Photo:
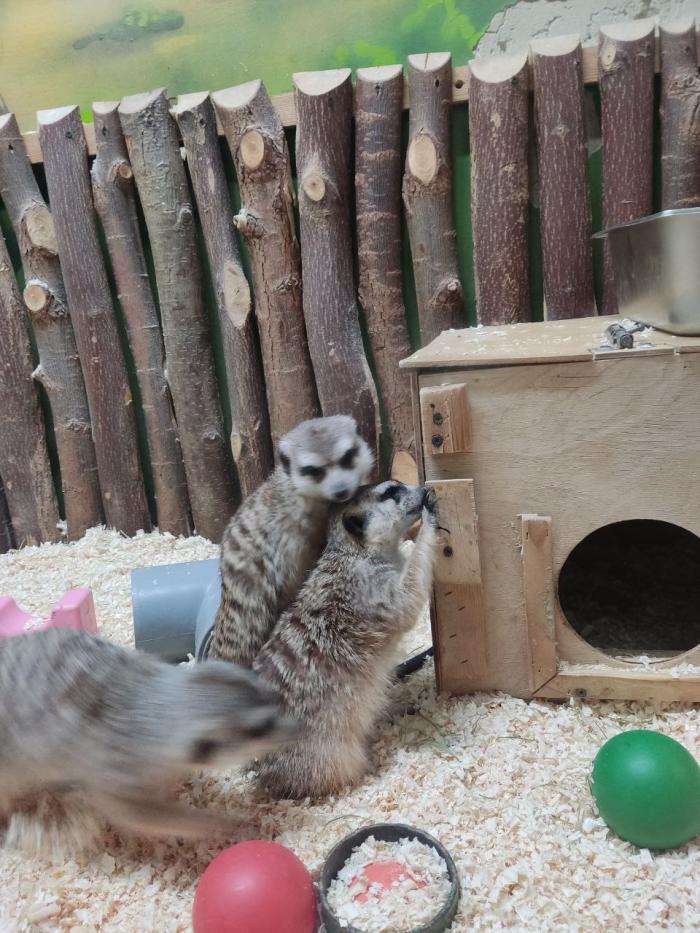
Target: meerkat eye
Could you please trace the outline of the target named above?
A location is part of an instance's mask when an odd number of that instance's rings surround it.
[[[308,476],[317,481],[321,481],[325,476],[326,472],[325,468],[310,465],[301,468],[299,472],[303,476]]]
[[[396,502],[398,502],[401,487],[397,485],[389,487],[382,492],[380,496],[380,501],[386,501],[390,499]]]
[[[338,462],[339,466],[344,469],[351,469],[355,464],[357,458],[358,452],[357,446],[353,446],[342,456]]]
[[[354,537],[360,539],[364,536],[365,524],[364,515],[354,514],[349,515],[344,515],[342,521],[347,532]]]

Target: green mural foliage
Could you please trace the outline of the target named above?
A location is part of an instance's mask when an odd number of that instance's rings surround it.
[[[456,65],[467,62],[495,13],[510,5],[506,0],[353,0],[352,4],[318,0],[155,0],[137,5],[111,0],[4,0],[0,5],[0,90],[25,130],[34,128],[35,110],[78,103],[85,119],[93,99],[107,100],[165,85],[173,95],[203,89],[217,89],[261,77],[272,94],[290,89],[292,72],[349,66],[353,68],[403,62],[409,54],[425,51],[451,51]]]

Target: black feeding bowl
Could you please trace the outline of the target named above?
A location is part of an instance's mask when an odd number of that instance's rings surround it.
[[[420,830],[403,824],[382,823],[363,828],[345,837],[331,851],[322,869],[319,885],[320,916],[326,933],[372,933],[350,926],[343,927],[327,901],[327,893],[331,883],[355,849],[371,836],[378,840],[389,842],[395,842],[403,838],[415,839],[435,849],[446,863],[451,885],[451,889],[444,903],[438,910],[430,922],[414,929],[410,933],[443,933],[451,924],[456,914],[460,896],[460,886],[456,867],[449,853],[435,838]]]

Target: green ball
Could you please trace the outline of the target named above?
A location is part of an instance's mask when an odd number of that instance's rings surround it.
[[[700,832],[700,767],[693,756],[679,743],[670,737],[654,731],[632,730],[613,737],[598,752],[593,764],[592,791],[602,817],[610,828],[622,838],[642,848],[667,849],[683,845]]]

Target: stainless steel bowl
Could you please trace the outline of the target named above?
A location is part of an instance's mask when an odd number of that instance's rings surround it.
[[[610,228],[594,235],[595,239],[607,238],[610,250],[619,312],[622,316],[676,335],[700,336],[700,207],[665,211]]]

